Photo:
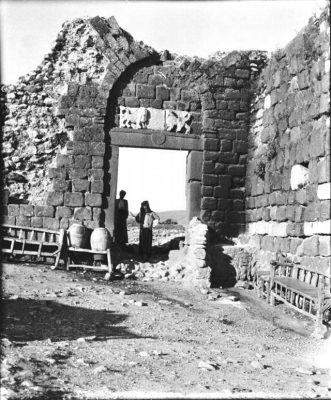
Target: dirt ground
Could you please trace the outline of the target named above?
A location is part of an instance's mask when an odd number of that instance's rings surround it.
[[[167,398],[331,398],[331,366],[330,339],[318,340],[310,337],[313,330],[313,322],[281,306],[271,307],[257,297],[253,290],[234,288],[230,290],[214,289],[206,293],[186,288],[176,282],[142,282],[135,280],[104,280],[104,273],[57,270],[52,270],[46,265],[16,264],[4,264],[2,274],[3,301],[1,399]]]

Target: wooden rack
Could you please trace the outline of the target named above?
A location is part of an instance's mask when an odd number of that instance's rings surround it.
[[[2,242],[1,249],[2,253],[16,257],[17,256],[30,256],[39,259],[43,257],[46,258],[51,258],[55,261],[53,267],[54,270],[58,266],[62,250],[65,232],[63,229],[56,231],[45,229],[19,226],[3,224],[1,228],[2,232]]]

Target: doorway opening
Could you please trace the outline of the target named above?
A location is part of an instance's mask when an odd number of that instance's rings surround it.
[[[152,210],[159,216],[159,220],[154,222],[153,231],[152,258],[162,260],[166,256],[170,249],[178,247],[180,240],[184,240],[186,219],[186,202],[187,151],[119,147],[117,187],[117,199],[121,190],[125,190],[129,208],[129,216],[127,220],[128,242],[126,249],[137,255],[139,242],[139,233],[140,227],[135,218],[140,211],[141,203],[147,200]]]

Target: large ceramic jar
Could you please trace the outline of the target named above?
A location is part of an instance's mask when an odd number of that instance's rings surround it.
[[[71,246],[77,248],[86,248],[88,243],[88,232],[86,227],[81,224],[75,223],[74,223],[68,229],[70,241]]]
[[[101,251],[107,250],[110,246],[111,240],[111,236],[109,232],[106,228],[95,228],[92,233],[91,236],[90,240],[91,248],[92,250]]]

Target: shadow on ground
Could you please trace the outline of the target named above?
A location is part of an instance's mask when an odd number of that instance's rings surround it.
[[[2,301],[2,315],[3,319],[2,328],[2,335],[13,341],[27,341],[52,339],[52,341],[75,340],[82,337],[95,336],[94,340],[103,340],[119,338],[137,338],[140,336],[135,335],[122,326],[117,326],[127,319],[126,315],[104,310],[94,310],[86,308],[69,306],[52,301],[46,301],[27,299],[21,299],[13,300],[7,299]]]

